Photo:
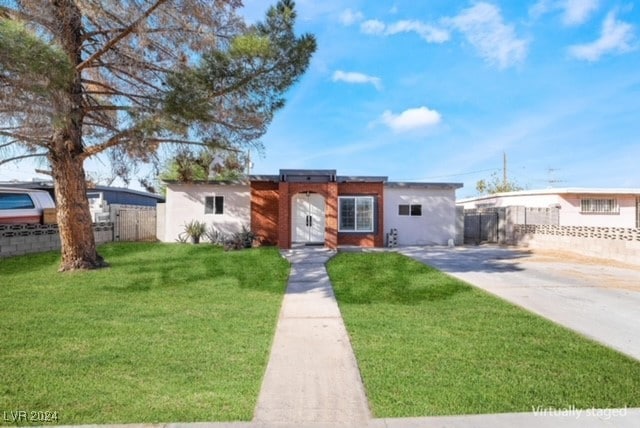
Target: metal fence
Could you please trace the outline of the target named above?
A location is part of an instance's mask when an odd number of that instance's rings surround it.
[[[498,238],[499,216],[498,212],[493,211],[487,212],[479,212],[465,212],[464,221],[464,243],[467,244],[494,243],[498,242]]]

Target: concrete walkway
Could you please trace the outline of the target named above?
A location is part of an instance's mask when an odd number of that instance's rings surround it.
[[[292,263],[288,286],[281,310],[273,345],[254,416],[254,422],[272,426],[276,424],[306,426],[365,426],[371,418],[363,385],[350,342],[324,265],[334,253],[323,248],[304,248],[286,251],[282,254]]]

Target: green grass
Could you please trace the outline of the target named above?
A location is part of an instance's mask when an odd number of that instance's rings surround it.
[[[101,247],[100,252],[112,266],[104,270],[58,274],[59,254],[47,253],[0,260],[0,411],[49,411],[58,413],[58,424],[248,420],[252,418],[266,364],[289,269],[276,250],[267,248],[225,253],[209,245],[118,243]]]
[[[616,408],[640,406],[640,362],[634,360],[435,270],[398,254],[345,254],[331,259],[328,268],[345,322],[351,338],[373,412],[376,417],[397,417],[510,412],[530,412],[539,406],[546,408]]]

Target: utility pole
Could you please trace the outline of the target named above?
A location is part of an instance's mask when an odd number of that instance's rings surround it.
[[[506,152],[503,152],[503,186],[506,188],[508,182],[507,169],[507,157]]]

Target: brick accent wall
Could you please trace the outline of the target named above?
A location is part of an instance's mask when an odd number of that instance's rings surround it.
[[[272,182],[253,181],[251,184],[251,229],[259,238],[260,245],[278,245],[279,232],[278,228],[279,216],[279,184]]]
[[[278,227],[279,233],[278,246],[281,248],[291,248],[292,240],[291,233],[292,215],[291,210],[292,198],[295,194],[308,192],[320,194],[325,198],[325,246],[332,248],[336,248],[338,244],[337,233],[337,183],[333,182],[325,183],[299,183],[279,182],[279,222]]]
[[[384,229],[384,184],[381,182],[374,183],[370,182],[354,182],[350,183],[340,183],[338,186],[338,196],[373,196],[375,200],[376,215],[377,223],[374,233],[338,233],[338,245],[349,245],[367,247],[380,247],[384,246],[384,238],[385,234]]]
[[[325,198],[325,246],[335,248],[339,245],[352,245],[368,247],[384,247],[383,183],[368,183],[364,182],[342,183],[331,182],[325,183],[270,182],[266,181],[252,181],[251,186],[251,229],[260,237],[262,245],[276,245],[281,248],[291,248],[292,242],[292,198],[297,194],[309,192],[321,195]],[[375,233],[338,233],[338,195],[351,196],[371,196],[375,197],[376,217],[377,222]]]

